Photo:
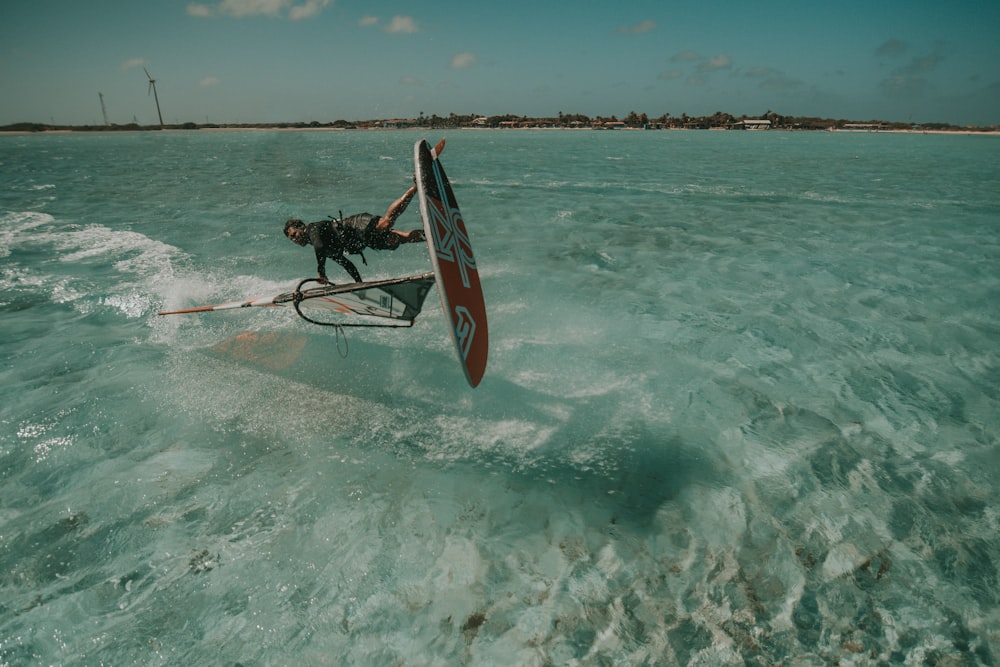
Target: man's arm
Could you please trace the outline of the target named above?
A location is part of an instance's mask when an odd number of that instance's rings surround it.
[[[332,259],[347,271],[355,282],[362,282],[362,278],[355,265],[345,256],[342,253],[340,256],[331,258]],[[320,276],[326,277],[321,271]]]
[[[316,252],[317,266],[317,271],[318,277],[324,281],[328,280],[327,279],[325,269],[325,263],[326,257],[318,251]]]

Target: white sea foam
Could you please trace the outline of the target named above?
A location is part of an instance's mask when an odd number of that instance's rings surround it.
[[[50,214],[28,211],[5,213],[0,214],[0,256],[10,256],[12,246],[16,243],[21,243],[25,241],[25,237],[33,230],[52,223],[54,219]]]

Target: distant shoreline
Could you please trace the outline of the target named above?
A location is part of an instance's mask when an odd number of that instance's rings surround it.
[[[11,129],[0,128],[0,136],[46,135],[65,134],[113,134],[147,132],[166,132],[170,133],[195,132],[331,132],[366,131],[386,132],[395,131],[488,131],[505,132],[528,131],[569,131],[573,132],[592,131],[625,132],[648,131],[688,132],[709,131],[789,132],[800,133],[825,132],[850,135],[865,134],[951,135],[956,136],[1000,136],[1000,130],[986,129],[856,129],[828,128],[824,130],[784,128],[773,128],[766,130],[732,130],[725,128],[659,128],[655,129],[633,128],[600,129],[589,127],[524,127],[520,128],[466,127],[409,127],[395,128],[375,127],[353,128],[322,126],[318,127],[294,126],[247,125],[243,126],[221,126],[175,127],[97,128],[90,127],[80,128]]]
[[[833,133],[848,134],[864,134],[868,133],[877,134],[908,134],[931,135],[988,136],[1000,136],[1000,130],[898,130],[894,129],[886,130],[877,130],[865,131],[836,129],[838,130],[828,130]]]
[[[1000,135],[1000,124],[978,125],[959,125],[937,122],[903,122],[875,118],[862,120],[828,117],[788,115],[769,110],[761,116],[736,115],[720,111],[711,115],[665,114],[656,117],[633,111],[622,117],[559,112],[557,116],[530,116],[510,113],[495,115],[462,114],[426,115],[422,112],[416,117],[371,118],[350,120],[340,119],[329,121],[287,121],[211,122],[207,118],[205,124],[189,121],[163,124],[161,116],[159,125],[140,125],[135,117],[132,123],[120,124],[109,123],[106,116],[104,124],[75,125],[24,121],[0,126],[0,133],[18,132],[25,133],[64,131],[69,132],[120,132],[177,130],[240,131],[265,130],[297,131],[364,130],[416,130],[431,132],[464,129],[540,129],[611,131],[636,130],[785,131],[808,132],[826,131],[925,134]]]

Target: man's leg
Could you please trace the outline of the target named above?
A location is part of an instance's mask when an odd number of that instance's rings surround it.
[[[390,205],[385,214],[380,220],[376,227],[378,230],[385,230],[393,227],[397,218],[403,213],[417,191],[417,186],[415,182],[402,196]],[[438,155],[444,150],[445,144],[445,140],[443,137],[434,148],[435,154]],[[407,239],[411,233],[400,232],[394,232]]]
[[[400,238],[402,243],[415,243],[424,242],[426,239],[425,234],[423,229],[417,229],[406,232],[396,230],[392,230],[392,233]]]
[[[381,230],[390,230],[392,235],[387,243],[393,250],[402,243],[417,243],[426,241],[424,229],[417,229],[407,232],[398,231],[392,228],[396,220],[405,210],[417,191],[417,186],[415,182],[401,197],[390,206],[375,228]],[[445,142],[443,137],[434,148],[435,154],[439,155],[444,150]]]
[[[426,238],[423,229],[417,229],[406,232],[392,229],[380,236],[381,240],[375,247],[375,249],[386,250],[394,250],[404,243],[417,243],[425,241]]]
[[[392,228],[398,218],[406,209],[408,205],[417,191],[417,186],[414,184],[398,199],[391,204],[376,226],[377,229],[384,230]]]

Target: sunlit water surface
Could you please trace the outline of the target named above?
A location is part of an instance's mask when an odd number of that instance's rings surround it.
[[[490,317],[491,357],[483,384],[470,390],[455,359],[435,292],[412,330],[350,330],[346,342],[282,309],[158,318],[156,312],[286,290],[316,270],[311,253],[282,238],[283,220],[382,210],[410,184],[415,132],[179,132],[0,136],[0,664],[580,664],[994,664],[1000,657],[1000,499],[1000,139],[989,137],[808,133],[450,131],[444,157],[478,257]],[[367,254],[366,279],[427,271],[424,248]],[[420,225],[415,204],[397,223],[405,230]]]

